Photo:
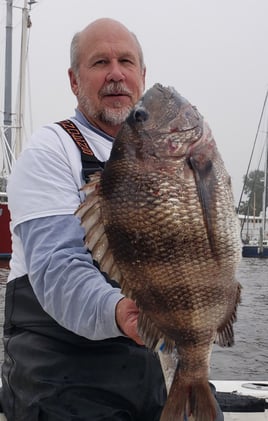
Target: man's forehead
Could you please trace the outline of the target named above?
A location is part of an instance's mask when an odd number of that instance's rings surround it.
[[[104,20],[106,24],[101,24],[103,20],[87,27],[80,33],[79,48],[81,56],[87,57],[87,60],[92,57],[116,57],[116,58],[125,56],[131,58],[135,61],[140,59],[141,54],[139,44],[134,34],[118,22]]]
[[[114,43],[116,44],[108,44],[100,46],[99,47],[95,45],[93,49],[89,49],[89,55],[92,57],[117,57],[115,58],[122,57],[127,57],[138,58],[138,49],[136,48],[131,48],[125,45],[118,43]]]
[[[83,46],[81,46],[81,51],[85,53],[87,57],[91,59],[100,58],[129,58],[135,60],[139,60],[139,54],[138,47],[134,40],[131,42],[122,39],[112,40],[107,41],[107,39],[103,40],[99,39],[92,43],[87,43]]]

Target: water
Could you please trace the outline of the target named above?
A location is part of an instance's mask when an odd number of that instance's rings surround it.
[[[213,350],[211,362],[211,378],[216,378],[222,380],[268,380],[268,329],[267,325],[268,321],[268,259],[243,258],[238,271],[237,278],[242,285],[242,302],[238,309],[238,321],[234,324],[235,340],[235,345],[231,348],[225,349],[215,345]]]
[[[212,379],[227,380],[268,380],[268,272],[268,259],[249,259],[243,258],[237,276],[243,287],[242,294],[242,302],[238,310],[238,321],[234,324],[235,338],[235,343],[234,347],[226,349],[215,345],[213,351],[211,361],[211,371],[210,376]],[[0,261],[0,327],[2,331],[4,304],[5,282],[8,273],[8,264]],[[2,363],[3,357],[3,349],[1,341],[0,343],[0,364]]]

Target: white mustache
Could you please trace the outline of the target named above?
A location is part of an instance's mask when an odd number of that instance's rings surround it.
[[[115,83],[113,82],[108,85],[104,86],[99,92],[101,96],[110,95],[115,95],[120,94],[132,96],[132,92],[121,83]]]

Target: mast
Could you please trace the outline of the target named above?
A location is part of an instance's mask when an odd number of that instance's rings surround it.
[[[25,82],[26,68],[27,46],[27,29],[31,27],[31,22],[28,8],[27,3],[31,6],[36,1],[30,1],[24,0],[24,6],[22,10],[22,16],[21,37],[20,60],[19,83],[19,97],[17,115],[18,120],[17,123],[17,128],[15,142],[15,157],[17,158],[22,148],[23,140],[23,126],[24,128],[23,120],[25,101]]]
[[[266,219],[267,199],[267,185],[268,157],[268,121],[267,124],[266,132],[265,145],[265,151],[264,170],[264,187],[263,194],[262,213],[262,231],[263,239],[265,238],[266,226]],[[262,247],[263,249],[263,244]]]
[[[32,5],[37,2],[34,0],[23,0],[23,7],[13,5],[13,0],[6,0],[6,34],[5,57],[5,78],[4,113],[3,126],[4,124],[5,161],[8,175],[10,171],[12,164],[19,154],[22,148],[23,140],[23,133],[24,121],[23,121],[25,102],[25,80],[26,70],[27,48],[27,33],[29,28],[31,27],[30,12]],[[13,112],[12,101],[12,90],[13,70],[12,61],[13,39],[13,8],[22,9],[21,28],[20,63],[19,67],[18,102],[15,112]],[[13,121],[13,114],[15,117],[15,121]]]
[[[4,108],[4,123],[6,140],[9,147],[9,158],[11,161],[10,151],[12,147],[12,132],[11,128],[12,124],[12,30],[13,4],[13,0],[6,0],[7,4],[6,15],[6,35],[5,58],[5,85]]]
[[[260,230],[259,245],[259,254],[262,256],[264,252],[264,247],[263,240],[265,239],[266,227],[266,218],[267,196],[267,181],[268,153],[268,117],[267,115],[266,129],[265,134],[264,155],[264,183],[262,201],[262,218]],[[266,100],[268,95],[268,91],[267,90],[266,98]],[[266,101],[265,99],[265,103],[266,105]]]

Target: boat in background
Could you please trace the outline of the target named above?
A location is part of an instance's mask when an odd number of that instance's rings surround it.
[[[11,244],[10,221],[10,215],[8,207],[7,196],[6,190],[7,178],[10,172],[11,168],[11,158],[13,155],[10,149],[9,149],[7,141],[4,130],[1,130],[0,141],[0,151],[2,152],[1,156],[0,171],[0,259],[3,260],[9,259],[11,254]]]
[[[255,139],[250,161],[251,162],[257,139],[265,119],[267,125],[262,129],[265,134],[264,139],[264,144],[262,148],[262,155],[264,158],[264,174],[262,200],[262,210],[259,216],[239,215],[241,223],[241,238],[243,243],[242,248],[242,257],[253,258],[268,258],[268,247],[267,214],[268,196],[267,191],[268,187],[268,183],[267,179],[268,175],[268,92],[267,90],[260,119]],[[246,181],[248,176],[250,165],[249,165],[238,207],[238,213]],[[250,199],[247,204],[249,205]]]
[[[253,241],[255,240],[250,240],[248,244],[243,244],[242,249],[242,257],[268,258],[268,240],[262,240],[264,241],[259,240]]]
[[[0,259],[2,260],[6,260],[10,259],[11,253],[11,235],[9,227],[10,221],[10,215],[7,202],[0,202],[0,255]]]
[[[263,228],[262,227],[263,222],[262,217],[262,212],[259,217],[253,216],[249,216],[245,217],[244,215],[238,215],[239,217],[241,229],[241,237],[243,242],[242,251],[242,257],[268,257],[268,239],[263,239],[261,243],[258,239],[262,238],[261,233]],[[268,228],[268,215],[266,210],[266,220],[264,226]],[[261,251],[261,244],[262,243],[263,248]],[[261,252],[263,254],[260,256]]]
[[[217,391],[217,398],[224,414],[224,421],[268,421],[268,381],[236,381],[212,381]]]
[[[1,97],[0,112],[3,108],[4,111],[0,113],[0,259],[9,259],[11,255],[11,247],[10,216],[8,208],[8,202],[6,190],[7,180],[14,162],[22,149],[23,141],[24,115],[25,83],[25,75],[29,30],[31,26],[30,15],[31,5],[37,2],[33,0],[29,1],[25,0],[21,8],[17,1],[15,7],[12,0],[6,0],[6,19],[5,46],[1,47],[1,61],[5,62],[4,75],[1,75],[2,86],[5,86],[4,94],[4,98]],[[17,72],[18,67],[18,83],[15,84],[18,86],[18,99],[14,111],[12,104],[12,83],[15,78],[13,72],[12,60],[13,42],[13,7],[20,15],[21,25],[16,24],[15,27],[22,30],[19,36],[19,66],[15,66]]]

